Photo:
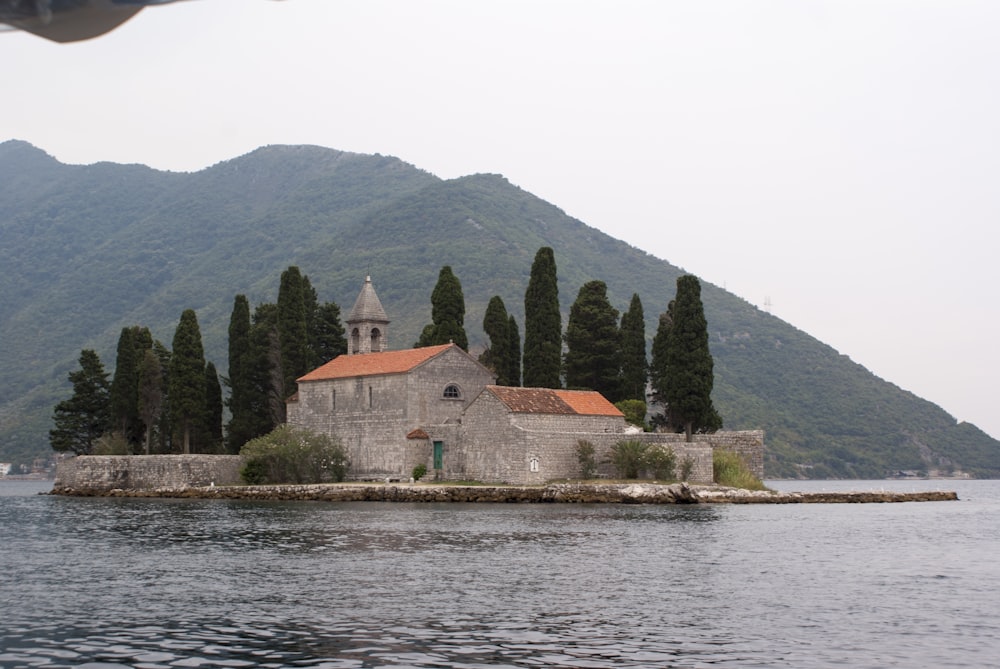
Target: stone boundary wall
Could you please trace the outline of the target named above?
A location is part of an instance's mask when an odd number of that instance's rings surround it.
[[[179,491],[191,488],[215,485],[236,485],[240,483],[239,471],[241,466],[240,456],[234,455],[197,455],[102,456],[79,456],[60,461],[57,466],[53,492],[57,494],[105,494],[115,490],[138,490]]]
[[[717,449],[728,450],[740,455],[753,474],[758,478],[764,480],[764,430],[747,430],[745,431],[722,431],[711,434],[694,434],[692,445],[709,445],[713,451]],[[682,456],[678,446],[682,447],[686,444],[684,433],[643,433],[625,436],[630,439],[634,438],[651,443],[669,444],[673,446],[678,454],[678,462]]]

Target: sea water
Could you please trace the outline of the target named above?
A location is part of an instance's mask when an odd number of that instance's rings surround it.
[[[1000,657],[1000,481],[772,482],[782,490],[956,489],[960,501],[934,503],[668,506],[521,504],[416,504],[73,498],[38,494],[47,484],[0,481],[0,666],[9,667],[686,667],[994,667]]]

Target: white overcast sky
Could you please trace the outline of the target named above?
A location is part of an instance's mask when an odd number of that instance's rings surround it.
[[[393,155],[446,179],[478,172],[498,173],[587,223],[726,288],[833,346],[877,374],[1000,437],[995,386],[1000,372],[997,305],[1000,192],[1000,2],[955,0],[589,1],[503,0],[201,0],[148,9],[115,32],[85,43],[61,46],[23,33],[0,34],[5,73],[0,108],[0,139],[23,138],[66,163],[123,162],[179,171],[194,171],[269,144],[315,144],[348,151]],[[648,309],[661,309],[654,296],[643,296]]]

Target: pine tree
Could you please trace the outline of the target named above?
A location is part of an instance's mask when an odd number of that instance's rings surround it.
[[[316,365],[323,364],[347,352],[347,342],[345,334],[345,329],[341,321],[340,308],[336,303],[326,302],[316,307],[309,330],[309,339],[310,345]]]
[[[712,404],[711,393],[714,385],[713,362],[709,349],[708,331],[701,296],[700,282],[695,276],[685,275],[678,278],[676,296],[668,311],[668,317],[660,320],[665,323],[663,341],[654,341],[654,354],[657,365],[654,381],[657,394],[666,405],[668,421],[676,428],[683,428],[689,442],[694,432],[711,432],[721,428],[723,422]],[[656,339],[661,339],[659,331]]]
[[[439,273],[439,277],[431,296],[432,310],[432,323],[425,327],[417,343],[418,347],[453,343],[468,351],[468,341],[464,326],[465,302],[461,284],[449,266],[443,266]]]
[[[221,385],[215,365],[211,362],[207,362],[205,366],[205,405],[204,420],[206,445],[210,451],[216,452],[222,447],[223,435],[222,421],[223,417],[223,402]]]
[[[169,394],[171,418],[175,428],[182,435],[183,453],[191,453],[192,437],[199,434],[204,420],[205,402],[205,360],[200,330],[195,312],[191,309],[186,309],[182,314],[173,339],[169,373]]]
[[[283,374],[280,392],[283,400],[295,393],[297,389],[296,379],[310,371],[311,357],[308,344],[308,335],[303,280],[298,267],[291,266],[281,274],[277,306],[277,329],[279,339]]]
[[[138,403],[138,412],[144,426],[144,451],[146,455],[150,455],[154,428],[161,414],[163,403],[163,374],[159,358],[152,348],[145,350],[139,368]]]
[[[556,268],[553,249],[544,246],[537,251],[533,264],[525,297],[525,332],[523,354],[523,382],[526,387],[560,388],[561,354],[562,337]]]
[[[645,324],[642,304],[638,294],[633,294],[629,309],[622,316],[620,329],[621,333],[622,361],[622,398],[646,401],[646,388],[648,377],[648,364],[646,355]]]
[[[511,367],[510,354],[509,317],[502,299],[498,296],[493,296],[488,303],[483,322],[483,329],[489,340],[489,346],[480,358],[481,362],[495,372],[497,385],[506,386],[511,385],[509,373]]]
[[[80,369],[69,373],[68,378],[73,387],[73,394],[69,399],[59,402],[54,409],[53,421],[55,426],[50,432],[50,443],[54,451],[84,455],[92,453],[96,442],[109,428],[111,423],[110,404],[110,388],[107,375],[96,351],[84,349],[79,358]]]
[[[509,355],[508,360],[509,366],[506,375],[510,386],[517,387],[521,387],[521,363],[522,365],[520,332],[514,316],[510,314],[508,325],[509,344],[508,349]]]
[[[581,287],[576,300],[571,307],[565,338],[567,349],[565,356],[565,374],[567,387],[596,390],[613,402],[621,400],[621,349],[618,325],[618,311],[612,307],[607,297],[606,283],[596,280],[586,283]]]

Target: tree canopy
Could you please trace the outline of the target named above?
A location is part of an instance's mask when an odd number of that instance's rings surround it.
[[[55,408],[53,418],[55,427],[49,432],[51,446],[56,451],[84,455],[92,453],[96,442],[111,425],[109,379],[95,350],[86,349],[81,352],[79,360],[80,369],[69,373],[68,378],[73,387],[73,393],[71,397],[58,403]]]
[[[523,351],[523,382],[526,387],[561,388],[562,347],[561,316],[559,306],[557,273],[553,249],[549,247],[542,247],[536,253],[532,266],[524,301],[525,319],[525,331]]]
[[[571,307],[566,332],[565,376],[567,388],[590,389],[599,392],[613,403],[621,399],[621,351],[618,324],[618,313],[608,301],[606,285],[603,281],[595,280],[586,283],[580,288],[577,298]]]
[[[204,423],[205,409],[205,360],[200,330],[195,311],[187,308],[182,314],[173,339],[169,375],[169,391],[170,413],[175,429],[182,435],[183,453],[191,453],[192,437],[198,435]]]
[[[629,308],[622,316],[620,328],[621,336],[622,366],[622,398],[646,401],[646,388],[648,377],[648,363],[646,354],[645,323],[642,303],[638,294],[633,294]]]
[[[454,343],[464,350],[468,351],[468,339],[464,326],[465,302],[461,284],[453,272],[451,267],[446,265],[441,268],[437,282],[431,296],[432,310],[432,322],[425,327],[417,343],[417,347]]]

